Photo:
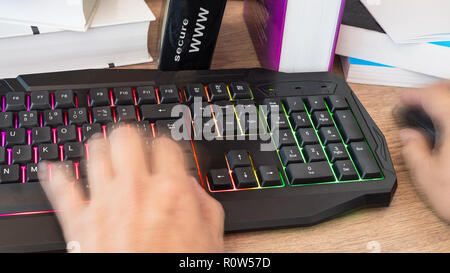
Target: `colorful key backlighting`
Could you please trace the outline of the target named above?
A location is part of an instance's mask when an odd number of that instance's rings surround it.
[[[214,159],[205,162],[200,151],[201,141],[183,140],[179,142],[186,156],[187,168],[191,175],[198,177],[203,187],[212,192],[223,192],[275,188],[290,186],[347,182],[383,179],[383,175],[345,99],[338,96],[275,97],[262,100],[256,99],[249,85],[243,82],[213,82],[209,83],[192,83],[181,86],[173,84],[107,88],[94,88],[87,90],[69,90],[25,92],[12,92],[2,96],[3,108],[0,117],[2,144],[0,148],[0,184],[38,182],[37,165],[42,160],[63,162],[63,168],[74,175],[76,182],[86,187],[86,163],[89,158],[88,139],[97,132],[107,138],[112,130],[120,124],[135,124],[149,146],[155,136],[170,135],[173,127],[182,114],[175,115],[171,112],[176,106],[183,105],[189,106],[190,114],[186,122],[190,136],[198,137],[207,126],[211,129],[212,141],[208,144],[219,150]],[[255,148],[265,141],[262,136],[267,136],[267,144],[274,146],[272,151],[260,151]],[[244,140],[227,140],[227,136],[243,136]],[[250,143],[244,137],[255,136],[262,138]]]

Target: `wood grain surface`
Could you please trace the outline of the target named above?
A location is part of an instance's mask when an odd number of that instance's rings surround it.
[[[450,252],[450,226],[439,219],[427,206],[420,196],[416,192],[410,180],[408,172],[401,155],[401,148],[398,138],[399,129],[392,115],[393,108],[397,103],[397,95],[405,89],[399,88],[369,85],[351,84],[350,85],[386,137],[388,145],[394,164],[398,179],[398,188],[390,206],[386,208],[367,209],[351,212],[337,218],[315,226],[304,228],[291,228],[263,231],[238,233],[225,235],[225,246],[227,252],[370,252],[374,250],[382,252]],[[228,1],[211,69],[254,67],[260,66],[243,19],[243,1]],[[126,68],[157,68],[156,62],[152,63],[130,66]],[[334,68],[334,73],[342,75],[340,63],[337,59]],[[146,1],[153,7],[160,5],[160,0]],[[154,29],[150,34],[149,40],[153,39]]]

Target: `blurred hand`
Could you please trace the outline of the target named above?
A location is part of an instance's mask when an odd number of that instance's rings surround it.
[[[144,154],[144,147],[136,130],[132,128],[123,127],[114,131],[108,141],[100,137],[94,137],[89,144],[88,178],[90,190],[90,203],[83,202],[83,191],[76,183],[71,191],[69,184],[75,179],[68,177],[52,163],[52,178],[49,182],[45,162],[39,166],[42,185],[54,209],[58,211],[57,216],[62,228],[66,241],[79,241],[81,252],[223,252],[223,235],[224,213],[221,205],[204,191],[194,178],[189,176],[183,167],[183,152],[172,140],[160,138],[148,157]]]
[[[401,97],[401,101],[408,106],[415,106],[422,107],[427,114],[428,114],[439,131],[439,147],[432,149],[428,139],[420,131],[412,129],[404,129],[401,133],[401,139],[403,143],[403,153],[405,161],[416,185],[419,190],[423,194],[437,214],[450,223],[450,115],[450,82],[442,84],[430,87],[426,89],[404,92]]]

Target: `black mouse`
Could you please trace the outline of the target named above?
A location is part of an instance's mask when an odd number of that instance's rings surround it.
[[[424,110],[420,107],[413,107],[397,106],[394,110],[394,116],[397,122],[403,127],[408,127],[412,128],[419,129],[425,133],[428,137],[433,148],[435,147],[437,142],[438,136],[438,132],[435,125],[432,120]]]

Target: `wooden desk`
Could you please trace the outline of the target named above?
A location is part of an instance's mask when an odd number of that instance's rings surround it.
[[[372,241],[378,242],[382,252],[450,252],[450,226],[435,216],[419,197],[411,184],[408,173],[401,155],[401,147],[398,140],[398,129],[391,114],[393,108],[396,104],[396,97],[403,88],[386,87],[369,85],[349,84],[352,88],[386,137],[398,178],[398,188],[390,207],[385,208],[367,209],[354,212],[312,227],[302,228],[293,228],[264,231],[229,234],[225,236],[225,243],[226,251],[233,252],[369,252],[366,245]],[[242,17],[242,1],[228,1],[227,7],[213,61],[212,69],[227,68],[258,67],[259,64]],[[156,68],[156,63],[132,66],[127,68]],[[342,75],[339,61],[334,66],[334,73]]]

